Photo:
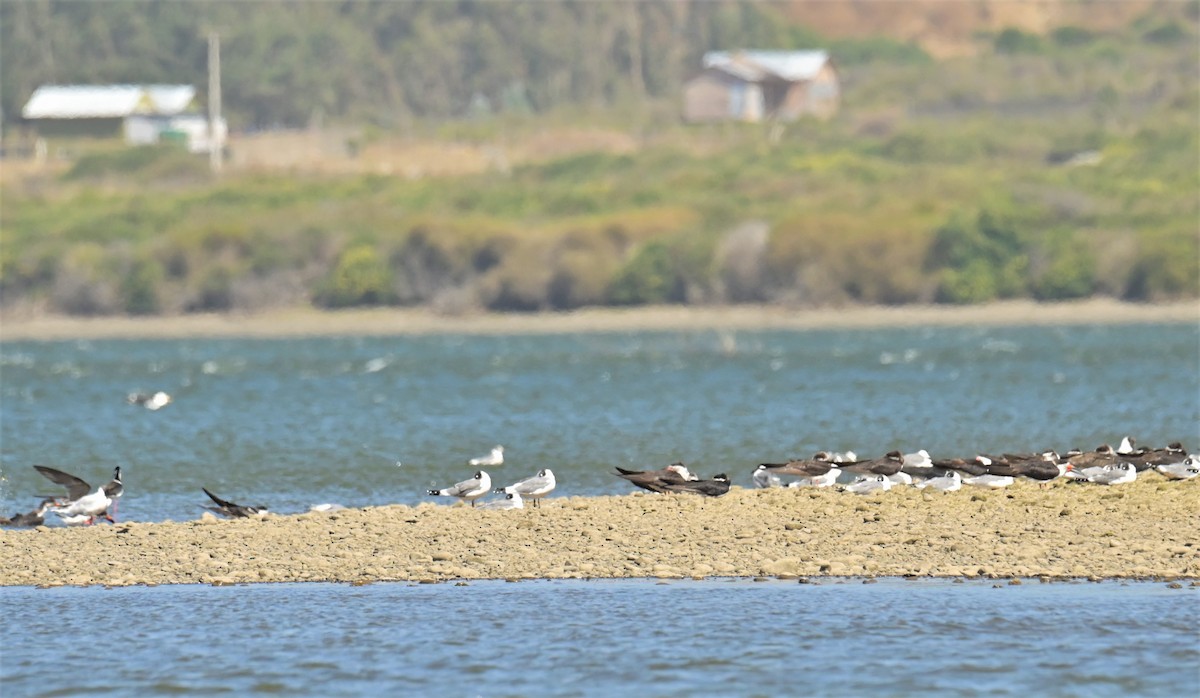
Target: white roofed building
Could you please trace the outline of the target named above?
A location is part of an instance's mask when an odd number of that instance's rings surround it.
[[[711,51],[703,56],[703,71],[687,82],[684,88],[684,119],[689,122],[738,121],[756,122],[768,119],[792,121],[806,115],[828,118],[836,112],[840,104],[840,85],[837,72],[828,53],[822,50],[798,51]]]
[[[208,120],[197,108],[195,87],[188,85],[119,85],[44,85],[36,89],[22,109],[22,117],[44,138],[64,137],[123,138],[128,144],[139,145],[152,144],[174,139],[186,144],[193,153],[209,151]],[[224,142],[226,128],[223,122],[218,124],[217,133],[219,141]]]

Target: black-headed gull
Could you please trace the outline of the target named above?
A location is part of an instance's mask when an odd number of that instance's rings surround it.
[[[556,481],[553,471],[549,469],[542,469],[532,476],[519,481],[503,488],[497,488],[495,492],[516,493],[524,500],[531,500],[535,507],[539,506],[540,499],[555,489]]]
[[[33,465],[35,470],[53,482],[67,488],[68,492],[68,500],[64,503],[56,506],[51,510],[62,517],[70,517],[86,514],[90,520],[97,516],[102,516],[111,523],[115,520],[107,511],[123,493],[123,484],[121,480],[121,470],[119,466],[115,468],[113,479],[93,492],[91,486],[80,478],[57,469],[41,465]]]
[[[984,474],[975,476],[962,477],[962,484],[979,487],[998,489],[1010,486],[1016,481],[1012,476],[1005,476]]]
[[[781,484],[781,479],[776,475],[764,464],[760,464],[753,470],[752,479],[757,488],[764,488],[779,487]]]
[[[927,488],[931,487],[938,490],[946,492],[958,491],[962,486],[962,479],[959,473],[954,470],[949,470],[942,475],[922,481],[916,485],[919,488]]]
[[[1178,463],[1159,465],[1155,466],[1155,470],[1170,479],[1180,480],[1193,478],[1200,474],[1200,463],[1196,456],[1189,456],[1182,461]]]
[[[487,502],[480,504],[478,508],[483,509],[497,510],[520,509],[524,509],[524,501],[521,495],[515,492],[506,492],[503,498]]]
[[[842,472],[840,468],[834,467],[822,475],[814,476],[799,479],[788,484],[789,488],[809,487],[824,488],[833,486]]]
[[[430,496],[443,496],[456,497],[470,502],[473,508],[475,504],[475,500],[487,494],[491,488],[491,478],[485,471],[479,470],[472,478],[457,483],[451,487],[440,489],[431,489],[427,491]]]
[[[885,492],[889,490],[893,487],[892,481],[885,475],[861,475],[855,481],[850,484],[845,486],[845,491],[861,495],[866,495],[875,492]]]

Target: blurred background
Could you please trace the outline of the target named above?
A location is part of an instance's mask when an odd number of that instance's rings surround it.
[[[1101,296],[1138,301],[1196,298],[1199,286],[1197,129],[1200,3],[1157,0],[743,2],[61,2],[30,0],[0,4],[0,112],[2,116],[0,308],[5,314],[146,315],[372,305],[419,306],[439,312],[556,310],[608,305],[770,303],[804,307],[844,304],[977,303],[1006,298],[1057,300]]]

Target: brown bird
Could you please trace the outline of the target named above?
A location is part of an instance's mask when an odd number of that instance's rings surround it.
[[[46,498],[41,503],[38,508],[31,512],[14,514],[11,518],[6,518],[0,517],[0,525],[5,526],[14,526],[35,527],[44,524],[44,517],[50,507],[56,505],[57,501],[52,498]]]
[[[1142,448],[1120,455],[1121,460],[1131,463],[1135,468],[1139,472],[1161,465],[1169,465],[1181,462],[1187,457],[1187,453],[1180,442],[1173,442],[1166,447],[1157,449]]]
[[[775,475],[791,475],[805,477],[818,477],[827,473],[836,465],[828,452],[822,451],[817,453],[810,459],[796,459],[783,463],[761,463],[760,465]]]
[[[659,470],[653,471],[634,471],[617,467],[615,474],[641,488],[658,493],[667,492],[666,485],[676,485],[688,482],[694,482],[700,479],[691,473],[682,462],[677,462]]]
[[[1114,465],[1124,459],[1109,445],[1104,443],[1094,451],[1084,453],[1074,449],[1068,453],[1066,459],[1075,470],[1081,470],[1091,467],[1102,467],[1106,465]]]
[[[899,451],[890,451],[882,458],[845,463],[839,466],[844,470],[858,473],[891,476],[901,471],[903,465],[903,454]]]
[[[230,518],[248,518],[252,517],[263,518],[268,514],[268,508],[266,505],[254,506],[249,506],[239,505],[229,501],[221,499],[203,487],[202,490],[218,507],[205,506],[206,509]]]
[[[714,476],[709,480],[687,481],[679,483],[671,483],[664,485],[666,491],[678,493],[691,493],[713,497],[718,497],[727,493],[730,487],[730,482],[727,476],[723,473]]]

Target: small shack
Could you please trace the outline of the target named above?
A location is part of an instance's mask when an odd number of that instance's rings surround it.
[[[840,103],[840,85],[837,72],[828,53],[822,50],[796,51],[712,51],[703,55],[703,71],[687,82],[684,88],[684,119],[689,122],[745,121],[758,122],[765,120],[793,121],[806,115],[829,119],[836,112]]]
[[[41,138],[121,138],[130,145],[146,145],[172,140],[184,143],[191,152],[208,152],[210,139],[207,118],[197,110],[195,88],[190,85],[120,85],[44,85],[36,89],[22,109],[22,116]],[[223,142],[226,129],[223,120],[217,127],[218,142]]]

